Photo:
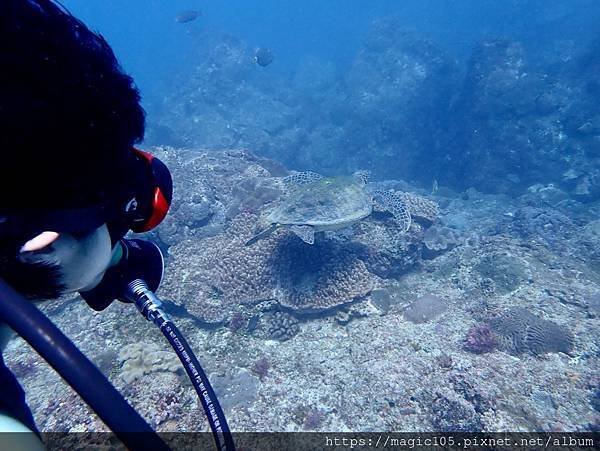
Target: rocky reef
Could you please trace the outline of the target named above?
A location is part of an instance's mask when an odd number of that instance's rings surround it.
[[[395,177],[413,178],[425,168],[417,169],[420,155],[427,154],[434,148],[438,133],[433,133],[448,107],[453,85],[457,83],[457,64],[428,38],[400,27],[396,18],[384,18],[374,21],[349,70],[343,74],[339,73],[333,63],[309,57],[300,63],[291,83],[267,72],[252,70],[250,48],[240,39],[221,33],[209,33],[198,37],[197,53],[190,56],[190,66],[187,72],[178,74],[173,83],[177,88],[164,97],[155,123],[150,125],[149,143],[170,144],[180,147],[249,148],[257,154],[275,159],[297,170],[314,170],[330,176],[369,168],[378,179]],[[429,171],[421,176],[428,183],[432,182]],[[376,165],[372,157],[378,155]]]
[[[164,243],[170,243],[174,224],[180,224],[179,242],[169,248],[169,269],[161,290],[165,297],[186,308],[189,313],[205,323],[228,323],[236,314],[251,317],[263,308],[272,309],[274,304],[298,314],[317,313],[366,299],[372,290],[386,284],[384,279],[406,271],[418,264],[424,231],[435,222],[439,211],[436,202],[404,191],[400,195],[414,219],[407,234],[399,233],[397,225],[389,213],[377,213],[355,225],[354,230],[344,230],[342,235],[320,236],[313,245],[306,244],[288,230],[280,229],[249,247],[244,244],[264,227],[261,213],[283,195],[281,179],[270,175],[267,164],[248,152],[238,154],[235,164],[231,152],[225,152],[220,162],[229,169],[209,172],[212,181],[205,176],[190,178],[197,170],[183,165],[181,173],[176,172],[175,177],[184,181],[188,201],[178,200],[169,222],[159,227],[156,236]],[[206,205],[202,212],[209,212],[210,218],[222,218],[223,231],[212,238],[203,235],[214,226],[209,219],[193,227],[196,199],[201,199]],[[217,157],[215,153],[197,153],[192,160],[195,168],[206,168]],[[205,194],[208,184],[214,192],[210,197]],[[196,180],[196,188],[189,186],[187,180]],[[173,149],[161,150],[169,155]]]
[[[597,103],[600,56],[598,39],[588,48],[579,48],[571,41],[553,38],[542,45],[500,35],[478,41],[465,61],[457,61],[426,35],[400,27],[397,17],[374,19],[348,69],[343,73],[331,62],[312,57],[301,61],[289,81],[267,71],[254,71],[250,61],[251,50],[242,40],[222,33],[201,34],[187,70],[177,75],[166,95],[162,97],[160,111],[151,125],[148,143],[171,144],[178,147],[251,148],[256,154],[277,160],[296,170],[312,170],[330,175],[368,169],[379,179],[402,179],[415,181],[428,188],[435,181],[458,191],[473,188],[482,192],[520,195],[535,186],[550,184],[584,202],[591,201],[600,194],[600,110]],[[561,14],[568,14],[557,5],[552,6]],[[539,13],[549,8],[538,6]]]
[[[355,224],[352,231],[320,236],[310,246],[282,227],[250,247],[243,244],[259,227],[260,212],[278,199],[277,179],[288,173],[283,167],[245,151],[178,150],[163,147],[153,151],[169,164],[174,175],[177,200],[170,219],[147,237],[160,243],[167,255],[166,279],[159,292],[167,309],[199,357],[225,407],[231,428],[241,431],[365,430],[440,431],[597,431],[599,382],[597,371],[600,304],[600,269],[589,262],[596,249],[598,204],[582,204],[566,195],[567,202],[552,206],[546,190],[535,190],[516,198],[476,192],[425,195],[401,180],[382,182],[379,187],[403,193],[414,220],[406,235],[393,234],[394,220],[380,211]],[[114,303],[103,312],[93,312],[77,296],[40,304],[43,309],[99,367],[137,410],[159,431],[209,430],[195,393],[159,333],[130,304]],[[6,361],[25,388],[38,425],[43,431],[102,431],[106,428],[22,340],[11,340],[5,353]],[[534,235],[546,225],[563,237],[560,247],[549,235]],[[522,211],[535,220],[519,220]]]

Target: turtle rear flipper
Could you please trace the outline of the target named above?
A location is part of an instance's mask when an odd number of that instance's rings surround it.
[[[272,223],[268,228],[261,231],[257,234],[245,242],[245,246],[249,246],[264,238],[265,238],[275,231],[280,225],[276,223]]]
[[[312,226],[304,225],[294,225],[289,228],[307,244],[314,244],[314,229]]]
[[[372,192],[373,201],[380,207],[380,209],[389,211],[394,217],[403,233],[407,232],[409,230],[411,223],[411,215],[405,203],[400,194],[393,191],[386,191],[376,190]]]

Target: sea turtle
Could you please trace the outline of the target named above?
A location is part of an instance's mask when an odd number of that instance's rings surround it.
[[[402,234],[410,228],[411,216],[400,195],[392,191],[383,191],[368,189],[368,172],[360,171],[350,176],[325,177],[313,172],[301,172],[285,177],[283,181],[286,188],[286,195],[265,217],[270,226],[250,239],[245,244],[250,245],[267,236],[280,227],[288,227],[306,243],[313,244],[315,232],[343,229],[370,215],[375,207],[379,210],[387,210],[394,216]]]

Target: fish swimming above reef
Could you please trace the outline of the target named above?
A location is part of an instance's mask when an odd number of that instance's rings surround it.
[[[272,51],[268,48],[259,48],[255,50],[254,62],[263,67],[265,67],[272,63],[274,58]]]
[[[180,23],[187,23],[191,22],[195,20],[200,16],[201,16],[201,12],[198,10],[184,10],[186,11],[181,11],[175,18],[175,22]]]

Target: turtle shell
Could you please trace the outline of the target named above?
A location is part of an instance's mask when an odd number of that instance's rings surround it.
[[[366,189],[365,183],[355,177],[334,177],[320,179],[307,184],[298,186],[289,193],[267,216],[268,221],[284,225],[308,225],[319,229],[342,227],[363,219],[371,213],[373,205],[372,199]]]

